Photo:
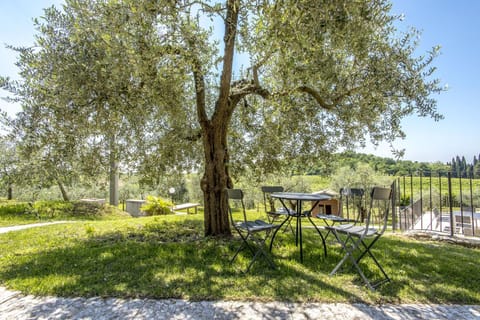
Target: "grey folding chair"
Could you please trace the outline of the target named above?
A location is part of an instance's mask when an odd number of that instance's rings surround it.
[[[262,186],[261,188],[263,195],[264,206],[268,221],[272,223],[276,222],[280,220],[283,222],[288,217],[289,213],[281,203],[276,199],[270,196],[272,193],[279,192],[284,192],[283,186]],[[294,231],[291,225],[291,220],[288,220],[284,230],[288,229],[289,227],[294,234]]]
[[[340,191],[342,206],[344,201],[345,202],[346,213],[342,216],[350,222],[360,222],[363,220],[364,210],[364,196],[365,192],[363,188],[341,188]]]
[[[272,198],[270,194],[277,192],[284,192],[284,188],[281,186],[262,186],[261,189],[263,193],[263,199],[265,211],[268,219],[270,223],[272,223],[279,219],[282,216],[286,215],[288,213],[281,204],[277,203],[276,199]]]
[[[345,255],[335,267],[330,274],[332,276],[338,271],[347,260],[350,260],[353,266],[359,274],[369,289],[374,290],[378,286],[383,283],[390,281],[390,279],[381,265],[373,254],[371,249],[384,233],[387,227],[389,212],[392,196],[392,188],[374,187],[371,192],[370,207],[366,218],[365,225],[333,226],[327,227],[334,235],[337,240],[341,245]],[[384,277],[375,283],[372,283],[365,275],[361,268],[359,262],[367,255],[372,258],[375,264],[380,270]],[[381,228],[376,228],[370,224],[376,212],[381,217],[383,222]]]
[[[249,271],[251,266],[259,257],[263,257],[272,268],[275,268],[275,264],[267,251],[265,242],[271,231],[279,228],[279,225],[275,225],[261,220],[248,220],[243,199],[244,195],[242,189],[227,189],[228,194],[229,210],[232,225],[242,239],[242,243],[236,251],[230,262],[232,264],[242,249],[248,249],[253,255],[253,257],[245,272]],[[236,218],[233,211],[235,203],[241,210],[241,218]]]
[[[340,191],[340,215],[328,214],[323,214],[321,213],[316,215],[317,218],[321,219],[325,222],[327,233],[324,238],[327,239],[331,232],[331,229],[327,228],[337,224],[337,227],[342,228],[349,228],[354,225],[358,222],[362,220],[363,208],[363,201],[364,189],[358,188],[341,188]],[[344,206],[346,209],[344,213]]]

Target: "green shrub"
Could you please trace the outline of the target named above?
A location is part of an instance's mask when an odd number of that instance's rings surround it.
[[[9,202],[11,203],[2,203],[0,206],[0,216],[4,216],[21,215],[30,213],[29,207],[28,203]]]
[[[73,204],[73,215],[76,216],[93,216],[100,215],[102,210],[104,206],[103,204],[94,202],[78,201],[74,201]]]
[[[50,218],[66,216],[70,216],[73,214],[73,210],[74,206],[73,206],[72,202],[62,201],[48,200],[50,201],[39,201],[35,202],[34,207],[40,217],[46,217]]]
[[[173,204],[171,201],[161,198],[162,197],[147,196],[146,201],[146,202],[141,208],[141,210],[150,216],[155,215],[164,215],[173,213],[172,210]]]

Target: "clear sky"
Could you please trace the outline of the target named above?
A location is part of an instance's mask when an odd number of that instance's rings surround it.
[[[402,122],[407,136],[405,140],[397,141],[394,147],[406,149],[404,160],[433,162],[438,161],[447,162],[457,155],[466,157],[467,161],[471,163],[474,155],[480,155],[480,125],[480,35],[480,1],[472,0],[393,0],[393,13],[404,14],[404,19],[401,27],[412,26],[422,31],[419,53],[429,50],[436,45],[441,45],[441,54],[434,63],[437,68],[436,77],[440,79],[443,85],[448,86],[448,90],[437,97],[439,111],[445,116],[444,120],[436,122],[428,118],[409,117]],[[64,1],[58,0],[6,0],[0,2],[0,75],[18,78],[15,65],[16,57],[14,52],[5,48],[5,44],[17,46],[27,46],[33,43],[34,28],[32,18],[42,16],[42,9],[53,4],[58,5]],[[388,146],[382,145],[378,148],[370,147],[362,151],[380,156],[393,157]],[[19,107],[0,100],[0,108],[12,114],[19,111]],[[0,91],[0,96],[6,96],[5,91]]]

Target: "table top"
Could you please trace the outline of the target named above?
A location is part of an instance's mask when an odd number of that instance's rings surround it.
[[[331,199],[331,196],[323,194],[310,193],[306,193],[284,192],[277,192],[271,194],[271,197],[284,199],[289,200],[313,201],[316,201],[327,200]]]

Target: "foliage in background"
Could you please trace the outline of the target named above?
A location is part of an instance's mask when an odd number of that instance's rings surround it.
[[[72,202],[64,201],[36,201],[33,206],[36,211],[40,217],[51,218],[63,216],[72,216],[74,213],[74,205]]]
[[[399,174],[399,176],[421,171],[428,172],[440,172],[445,175],[449,170],[449,164],[440,163],[440,161],[431,163],[397,159],[380,157],[370,154],[357,153],[353,151],[347,151],[331,155],[331,159],[327,164],[323,162],[313,166],[305,173],[310,175],[312,174],[316,175],[329,176],[342,167],[349,167],[353,169],[360,163],[368,164],[373,170],[379,174],[390,175],[394,176]]]
[[[10,225],[21,224],[44,221],[59,220],[93,220],[129,218],[130,215],[115,207],[94,202],[76,201],[44,200],[33,203],[29,202],[3,201],[0,202],[0,225]]]
[[[368,190],[375,186],[388,186],[392,184],[395,178],[393,177],[386,176],[377,172],[367,163],[357,163],[353,168],[349,166],[339,168],[331,177],[330,185],[332,189],[338,192],[342,188],[363,188],[364,190]]]
[[[467,162],[464,156],[461,157],[457,155],[457,156],[453,158],[449,165],[450,165],[450,170],[453,177],[461,178],[465,178],[475,176],[473,177],[480,178],[480,153],[479,156],[475,155],[471,164]]]

